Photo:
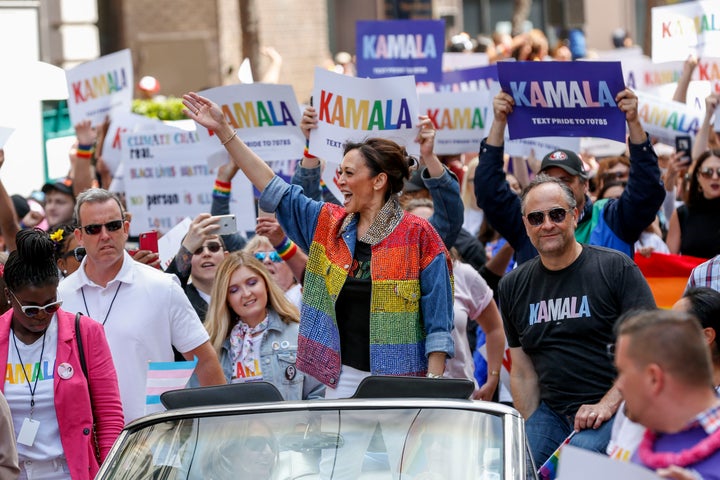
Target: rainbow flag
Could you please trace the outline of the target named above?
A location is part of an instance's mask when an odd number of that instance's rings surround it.
[[[557,475],[561,448],[568,443],[576,433],[574,430],[561,444],[539,469],[538,474],[540,480],[554,480]]]
[[[701,258],[689,256],[670,254],[652,253],[648,258],[636,252],[634,259],[648,283],[651,289],[657,305],[660,308],[668,309],[683,296],[688,279],[693,268],[706,260]]]
[[[146,383],[146,394],[145,415],[165,410],[160,401],[160,395],[167,391],[185,388],[198,362],[198,358],[195,356],[193,361],[173,362],[148,362],[147,378]]]

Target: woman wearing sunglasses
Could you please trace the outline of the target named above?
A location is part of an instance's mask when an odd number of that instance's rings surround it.
[[[20,478],[43,479],[92,479],[98,471],[100,461],[104,459],[125,424],[115,370],[109,348],[101,324],[81,315],[77,323],[75,314],[61,310],[62,300],[57,296],[58,272],[55,260],[55,245],[46,232],[38,230],[23,230],[16,235],[17,250],[11,252],[4,269],[5,293],[12,308],[0,317],[0,365],[7,365],[6,376],[2,389],[12,412],[21,470]],[[78,344],[78,334],[82,341],[85,368],[89,378],[85,376]],[[76,324],[80,325],[80,332],[76,332]]]
[[[370,375],[406,375],[440,377],[444,371],[446,358],[453,355],[453,302],[450,259],[441,239],[427,221],[405,213],[399,204],[398,195],[410,173],[406,149],[391,140],[376,138],[345,144],[337,181],[344,198],[341,206],[309,200],[300,187],[288,185],[260,158],[241,141],[218,105],[194,93],[183,96],[186,114],[204,127],[214,131],[234,162],[261,193],[259,205],[264,211],[275,212],[284,231],[309,256],[303,284],[303,300],[297,362],[298,368],[329,386],[326,397],[339,398],[352,396],[362,379]],[[433,158],[435,130],[426,118],[419,123],[418,140],[422,158]]]
[[[249,240],[243,250],[248,252],[255,256],[266,268],[274,280],[283,291],[290,302],[300,309],[302,301],[302,287],[296,278],[288,263],[284,261],[280,254],[278,253],[268,238],[262,235],[256,235]]]
[[[324,386],[312,377],[305,375],[296,368],[299,311],[285,296],[283,292],[260,261],[255,255],[245,251],[230,253],[219,266],[213,288],[205,325],[210,337],[210,341],[217,353],[227,381],[232,382],[267,381],[276,386],[286,400],[323,398]]]
[[[50,238],[55,244],[56,259],[57,267],[63,279],[73,273],[78,269],[85,255],[85,248],[80,246],[73,233],[77,226],[73,224],[68,223],[55,226],[49,232]]]
[[[713,149],[705,152],[699,156],[692,170],[687,196],[685,203],[674,211],[670,219],[666,241],[671,253],[693,256],[703,258],[711,258],[720,253],[720,149]]]

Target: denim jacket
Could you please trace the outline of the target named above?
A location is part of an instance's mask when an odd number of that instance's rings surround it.
[[[280,392],[285,400],[300,400],[324,398],[325,387],[320,382],[296,369],[295,365],[296,361],[298,342],[298,323],[286,324],[274,310],[268,309],[268,327],[260,349],[260,359],[263,376],[263,380],[273,384]],[[223,343],[219,359],[227,382],[232,381],[234,368],[230,356],[230,341],[228,337]]]

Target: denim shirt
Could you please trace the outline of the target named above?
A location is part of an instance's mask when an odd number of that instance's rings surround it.
[[[312,377],[304,374],[295,367],[298,343],[298,323],[285,324],[274,310],[268,309],[268,327],[260,348],[260,360],[263,376],[263,380],[273,384],[280,392],[285,400],[301,400],[324,398],[325,386]],[[234,367],[230,353],[230,341],[228,337],[223,343],[219,360],[227,381],[232,382]]]

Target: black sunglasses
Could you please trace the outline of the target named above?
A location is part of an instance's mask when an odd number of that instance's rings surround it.
[[[570,210],[561,208],[555,208],[545,212],[541,211],[537,211],[526,214],[525,216],[527,220],[530,225],[535,226],[539,226],[543,224],[545,220],[545,215],[547,212],[547,215],[553,223],[561,223],[565,221],[566,215]]]
[[[86,251],[85,247],[78,246],[71,250],[63,254],[61,258],[66,259],[70,257],[74,257],[76,261],[81,262],[86,255]]]
[[[216,253],[221,250],[222,247],[220,243],[215,242],[211,242],[206,245],[201,246],[194,251],[192,255],[201,255],[206,248],[211,253]]]
[[[123,220],[116,220],[102,224],[91,224],[86,226],[80,227],[89,235],[96,235],[100,233],[104,225],[108,232],[113,232],[118,230],[123,227]]]

